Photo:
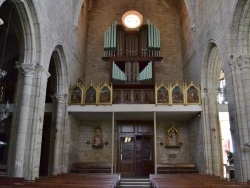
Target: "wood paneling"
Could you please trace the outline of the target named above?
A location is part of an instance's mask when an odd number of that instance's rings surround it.
[[[154,173],[154,165],[153,150],[154,152],[153,143],[153,122],[149,121],[118,121],[119,129],[119,135],[120,139],[118,154],[119,158],[118,163],[118,171],[123,175],[128,175],[145,176],[151,173]]]
[[[120,132],[123,133],[135,133],[135,126],[133,124],[125,123],[126,124],[122,124],[120,127]]]

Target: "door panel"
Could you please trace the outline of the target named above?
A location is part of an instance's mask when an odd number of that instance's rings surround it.
[[[124,175],[134,175],[135,173],[135,141],[134,137],[120,137],[120,172]]]
[[[142,144],[142,136],[136,135],[136,175],[139,176],[142,174],[143,155]]]
[[[118,163],[118,170],[122,175],[141,176],[147,176],[151,173],[154,173],[154,161],[153,136],[153,122],[131,121],[123,121],[119,123],[119,150],[118,154],[119,158]]]
[[[151,135],[143,135],[142,138],[142,174],[140,175],[147,175],[151,173],[154,173],[154,169],[153,152],[153,136]]]

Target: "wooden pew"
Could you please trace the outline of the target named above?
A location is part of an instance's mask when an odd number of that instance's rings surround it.
[[[92,174],[94,173],[86,174],[79,174],[72,173],[68,174],[64,174],[55,176],[42,177],[36,178],[36,180],[32,182],[26,182],[28,183],[24,185],[27,187],[54,187],[58,188],[65,187],[84,187],[88,186],[93,187],[97,187],[114,188],[118,186],[120,179],[120,174],[98,174],[100,173]]]
[[[160,163],[158,164],[157,165],[157,174],[165,174],[182,173],[198,173],[198,171],[196,165],[191,163]]]
[[[85,185],[71,184],[61,184],[61,188],[112,188],[112,185],[105,185],[107,184],[103,185]]]
[[[150,180],[153,187],[158,188],[187,188],[192,187],[196,188],[200,187],[213,188],[219,188],[228,187],[237,188],[235,187],[242,188],[250,188],[250,186],[246,183],[242,183],[234,181],[228,181],[227,179],[221,178],[217,176],[212,175],[200,174],[150,174]]]
[[[72,168],[71,172],[74,173],[111,173],[112,168],[112,164],[108,162],[77,162],[72,164]]]
[[[20,177],[9,177],[4,176],[0,177],[0,187],[9,186],[19,185],[23,185],[25,181],[25,179]]]

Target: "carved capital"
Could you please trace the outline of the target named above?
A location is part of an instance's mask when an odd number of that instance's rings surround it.
[[[45,70],[42,65],[37,64],[35,67],[35,68],[38,73],[42,73],[46,71]],[[47,79],[52,75],[48,72],[46,72]]]
[[[250,68],[250,60],[249,62],[250,58],[248,57],[239,56],[237,59],[237,63],[240,69],[240,70],[244,68]]]
[[[36,71],[44,72],[43,71],[45,70],[42,65],[37,64],[35,67]]]
[[[34,68],[33,64],[28,64],[24,63],[20,64],[19,62],[16,62],[16,68],[26,77],[33,77],[35,72],[35,66]]]
[[[232,56],[234,55],[231,55],[229,61],[229,65],[231,70],[235,70],[236,68],[237,63],[237,59]]]
[[[65,95],[63,94],[56,94],[54,95],[53,96],[53,101],[59,103],[65,103]]]

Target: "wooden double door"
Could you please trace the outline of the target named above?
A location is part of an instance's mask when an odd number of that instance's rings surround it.
[[[119,172],[123,175],[132,176],[147,176],[151,173],[154,173],[154,162],[153,133],[152,135],[153,129],[153,122],[131,121],[123,121],[119,123],[119,141],[118,154],[119,158],[117,167]]]

